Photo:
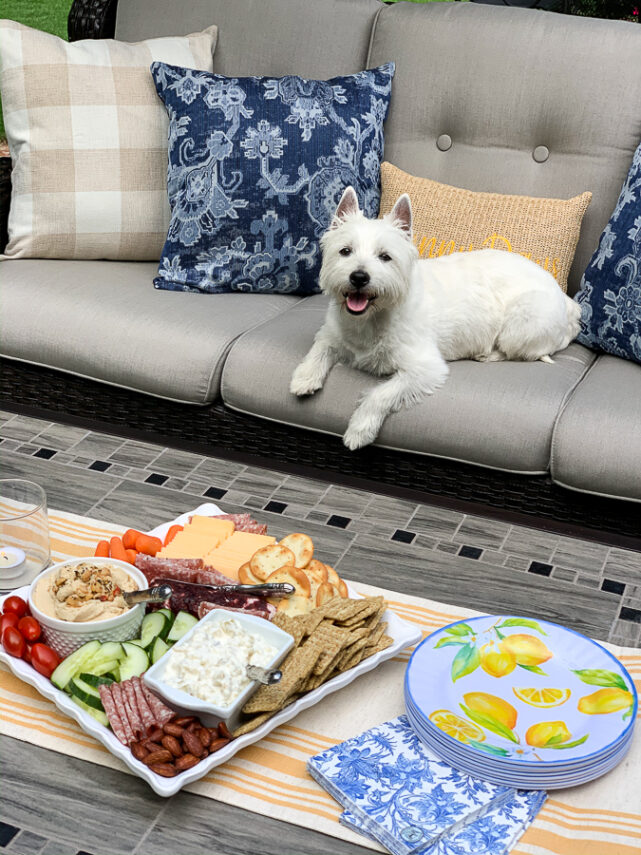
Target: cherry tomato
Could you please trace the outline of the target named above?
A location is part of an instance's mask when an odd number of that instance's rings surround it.
[[[24,660],[31,664],[32,664],[32,649],[33,645],[26,643],[25,647],[25,651],[23,655]]]
[[[50,677],[60,663],[61,659],[54,650],[45,644],[39,642],[32,645],[31,652],[31,663],[38,672],[46,677]]]
[[[19,618],[24,616],[27,613],[28,609],[27,603],[20,597],[14,595],[7,598],[4,602],[2,609],[3,613],[15,613]]]
[[[17,658],[22,658],[24,654],[26,646],[26,643],[23,637],[20,633],[17,628],[9,626],[4,631],[1,638],[3,646],[8,654]]]
[[[0,618],[0,639],[6,627],[11,626],[17,628],[18,623],[20,619],[19,619],[17,615],[13,613],[5,613]]]
[[[27,643],[32,643],[38,640],[41,634],[41,628],[37,620],[30,616],[21,617],[18,623],[17,627]]]

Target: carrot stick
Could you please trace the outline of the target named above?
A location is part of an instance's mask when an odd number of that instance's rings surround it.
[[[142,533],[138,531],[133,529],[128,529],[124,534],[122,538],[123,544],[126,549],[134,549],[137,537]]]
[[[138,552],[134,549],[130,548],[126,549],[127,559],[130,564],[135,565],[135,561],[137,553]]]
[[[140,552],[153,556],[155,556],[157,552],[161,550],[163,545],[161,539],[144,534],[140,534],[136,539],[136,543],[135,548]]]
[[[98,542],[94,555],[96,557],[109,557],[110,543],[106,540],[102,540]]]
[[[110,539],[110,557],[117,560],[128,561],[127,553],[121,538],[115,536]]]
[[[176,525],[171,526],[168,531],[164,541],[164,546],[167,546],[171,542],[178,532],[183,531],[183,526],[178,524],[174,524]]]

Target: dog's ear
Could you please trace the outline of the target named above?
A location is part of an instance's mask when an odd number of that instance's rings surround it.
[[[406,232],[411,239],[412,233],[412,216],[411,201],[409,195],[405,193],[400,196],[396,202],[389,216],[395,226]]]
[[[359,205],[358,198],[354,189],[352,186],[348,186],[343,193],[336,210],[330,226],[333,229],[339,227],[343,222],[345,218],[353,214],[358,213],[359,209]]]

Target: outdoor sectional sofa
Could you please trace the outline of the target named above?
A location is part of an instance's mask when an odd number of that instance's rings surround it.
[[[383,490],[413,490],[550,520],[549,526],[583,525],[641,541],[641,373],[639,365],[572,344],[550,364],[454,362],[446,387],[417,407],[388,417],[376,445],[356,453],[345,450],[340,439],[358,396],[378,380],[340,365],[333,370],[323,392],[306,401],[288,394],[289,376],[308,348],[324,314],[325,298],[243,294],[205,295],[153,290],[153,262],[13,260],[0,263],[0,344],[3,405],[9,409],[137,435],[147,434],[212,453],[252,455],[278,466],[296,465],[324,471],[331,477],[376,480]],[[386,130],[385,159],[410,173],[474,190],[568,199],[589,189],[594,196],[585,218],[568,285],[573,295],[614,206],[641,135],[641,27],[627,23],[571,17],[542,11],[459,3],[385,5],[369,0],[119,0],[76,0],[69,19],[71,38],[115,37],[127,41],[197,31],[215,22],[219,31],[213,71],[235,76],[299,74],[322,79],[394,61],[397,68]],[[5,159],[0,200],[1,224],[7,217],[9,168]]]

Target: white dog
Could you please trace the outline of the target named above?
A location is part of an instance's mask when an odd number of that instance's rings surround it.
[[[320,275],[320,289],[331,298],[324,324],[316,335],[313,346],[292,376],[290,391],[297,396],[309,395],[321,389],[333,365],[339,362],[387,378],[364,396],[353,413],[344,436],[344,444],[354,450],[374,441],[387,415],[405,406],[413,406],[442,385],[448,376],[447,361],[466,359],[482,361],[520,360],[552,362],[550,355],[567,347],[579,332],[580,308],[563,293],[552,275],[519,254],[490,249],[450,255],[432,260],[420,260],[412,239],[412,216],[409,195],[400,196],[391,213],[379,220],[368,220],[360,210],[355,191],[350,186],[343,194],[330,227],[321,239],[323,259]]]

